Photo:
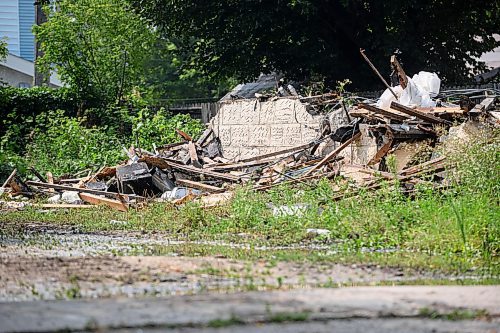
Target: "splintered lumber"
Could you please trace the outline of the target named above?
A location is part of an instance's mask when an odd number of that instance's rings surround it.
[[[50,184],[54,184],[54,179],[53,175],[50,171],[46,173],[47,179],[47,181],[46,182]],[[49,189],[49,192],[55,192],[55,190],[53,189]],[[43,179],[40,179],[40,181],[45,182]]]
[[[275,161],[271,159],[262,159],[264,160],[252,161],[254,162],[238,163],[221,163],[205,167],[205,169],[207,169],[215,171],[219,171],[232,170],[245,168],[250,167],[263,165]]]
[[[289,153],[295,152],[300,150],[304,150],[310,148],[316,144],[314,141],[307,144],[302,145],[283,150],[271,153],[261,155],[245,159],[242,159],[238,161],[241,162],[249,162],[267,158],[276,156]]]
[[[93,205],[104,205],[110,207],[119,211],[127,212],[128,210],[128,205],[125,203],[121,201],[107,198],[92,194],[88,193],[80,193],[79,195],[82,200]]]
[[[337,175],[337,171],[334,171],[323,174],[320,174],[308,176],[303,176],[299,178],[297,178],[293,180],[289,180],[277,183],[275,183],[268,185],[263,185],[254,187],[254,190],[258,191],[262,191],[279,186],[280,185],[289,185],[297,183],[299,181],[303,182],[304,181],[322,178],[329,178],[333,177]]]
[[[188,150],[191,162],[191,166],[192,165],[197,168],[201,168],[202,166],[199,161],[198,155],[197,153],[195,144],[191,141],[190,141],[188,145]]]
[[[2,188],[3,188],[7,187],[15,176],[17,172],[17,169],[14,169],[9,176],[2,186]]]
[[[405,115],[397,114],[397,113],[382,109],[372,105],[364,103],[360,103],[359,105],[358,103],[358,107],[376,113],[393,120],[402,121],[409,119],[409,117]]]
[[[193,140],[191,136],[190,136],[186,133],[181,130],[177,129],[174,130],[181,136],[181,137],[187,141],[191,141]]]
[[[361,165],[349,164],[347,165],[345,165],[345,166],[357,168],[359,172],[367,174],[374,176],[379,176],[386,179],[391,180],[397,178],[399,179],[400,177],[388,172],[381,171],[368,168],[365,167]]]
[[[337,155],[354,141],[361,137],[361,132],[359,132],[345,142],[335,150],[327,155],[323,159],[304,174],[304,176],[308,176],[310,174],[323,166],[327,163],[332,159],[336,157]]]
[[[201,147],[203,147],[203,146],[207,140],[213,132],[214,131],[210,128],[208,129],[206,129],[201,136],[197,141],[196,144]]]
[[[360,49],[360,52],[362,56],[371,68],[380,79],[386,87],[386,89],[387,87],[396,99],[398,98],[398,97],[394,91],[380,73],[377,69],[365,54],[365,50],[364,49]]]
[[[414,174],[418,172],[420,172],[431,166],[438,165],[446,159],[445,155],[440,157],[415,166],[410,167],[401,171],[399,174],[405,176]]]
[[[373,165],[379,163],[384,156],[388,153],[391,148],[392,144],[394,140],[394,136],[391,130],[388,128],[385,134],[383,139],[384,143],[383,145],[377,152],[373,158],[366,164],[369,165]]]
[[[488,97],[490,98],[485,98],[481,103],[476,105],[471,111],[477,112],[488,111],[494,103],[495,99],[494,97]]]
[[[50,184],[41,182],[32,181],[28,181],[27,184],[33,186],[46,188],[64,191],[73,191],[83,193],[87,193],[99,195],[104,195],[110,197],[116,197],[121,194],[114,192],[109,192],[84,188],[79,188],[70,186],[54,184]],[[125,197],[141,198],[140,196],[131,194],[126,194]]]
[[[402,67],[397,59],[395,55],[392,55],[390,61],[392,66],[398,77],[400,85],[404,89],[407,87],[408,83],[408,79]]]
[[[183,165],[172,161],[157,157],[149,156],[143,156],[139,161],[155,166],[161,169],[173,168],[187,172],[193,174],[203,175],[227,181],[234,182],[239,182],[240,178],[229,174],[225,174],[207,170],[205,169],[201,169],[186,165]]]
[[[67,209],[69,208],[74,209],[72,208],[79,209],[86,209],[98,207],[95,205],[73,204],[36,204],[35,207],[43,208],[56,209]]]
[[[392,102],[391,103],[391,108],[409,115],[414,116],[420,119],[430,123],[441,124],[449,125],[453,124],[451,122],[434,116],[434,115],[422,112],[408,107],[394,101]]]
[[[176,182],[178,185],[182,185],[188,187],[198,189],[207,192],[216,193],[225,191],[224,189],[206,184],[190,180],[184,179],[177,179]]]
[[[33,167],[31,167],[33,166],[29,167],[30,171],[41,181],[43,182],[47,182],[43,176]]]

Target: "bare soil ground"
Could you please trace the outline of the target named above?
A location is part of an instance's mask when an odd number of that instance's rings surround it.
[[[305,288],[321,286],[332,287],[349,284],[375,284],[390,281],[405,281],[433,277],[423,273],[405,274],[401,269],[367,265],[343,265],[330,262],[317,263],[304,261],[288,262],[268,260],[240,260],[226,259],[224,255],[187,257],[168,247],[181,242],[172,241],[166,234],[144,235],[138,232],[82,233],[70,227],[33,223],[3,224],[3,229],[11,231],[3,233],[0,244],[0,301],[41,300],[126,296],[130,297],[256,290]],[[143,255],[142,245],[151,243],[161,246],[163,255]]]

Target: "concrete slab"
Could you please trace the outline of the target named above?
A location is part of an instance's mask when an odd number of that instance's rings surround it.
[[[500,318],[500,286],[398,286],[396,287],[359,287],[335,289],[322,289],[226,294],[213,294],[193,296],[176,296],[165,298],[133,299],[126,298],[93,300],[18,302],[0,303],[0,332],[25,332],[70,331],[94,329],[109,329],[153,327],[203,327],[216,320],[230,320],[237,317],[248,324],[269,321],[278,314],[308,313],[307,320],[311,322],[341,319],[408,318],[419,317],[423,310],[446,314],[462,309],[485,310],[495,321],[496,329],[500,329],[498,318]]]

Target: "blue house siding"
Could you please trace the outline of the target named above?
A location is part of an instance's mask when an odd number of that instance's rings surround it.
[[[15,55],[20,56],[20,48],[19,25],[19,15],[18,0],[0,0],[0,38],[7,38],[8,48],[9,52]]]
[[[35,9],[33,0],[19,0],[19,25],[20,47],[20,56],[25,59],[32,61],[34,60],[34,36],[32,32],[32,27],[35,23]]]

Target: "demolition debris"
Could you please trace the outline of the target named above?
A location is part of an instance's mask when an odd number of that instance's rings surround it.
[[[257,191],[264,191],[282,184],[314,184],[313,180],[324,178],[342,178],[351,185],[349,192],[341,191],[331,199],[336,200],[357,195],[360,190],[377,190],[386,182],[398,184],[403,192],[411,195],[417,184],[428,184],[438,190],[449,185],[445,175],[446,153],[435,148],[445,146],[455,137],[465,140],[472,138],[470,134],[485,128],[499,127],[500,117],[497,101],[500,92],[494,89],[472,89],[440,91],[440,81],[436,74],[423,71],[409,78],[396,58],[392,56],[391,60],[397,85],[392,88],[373,67],[388,89],[375,101],[357,96],[341,96],[334,94],[304,97],[294,94],[284,97],[259,94],[253,101],[259,103],[288,100],[303,105],[321,120],[313,131],[317,136],[308,142],[260,153],[254,156],[227,156],[221,139],[211,125],[197,140],[178,130],[179,142],[157,147],[150,152],[135,146],[126,150],[129,159],[121,165],[103,167],[95,173],[82,177],[55,178],[49,173],[45,177],[31,167],[32,172],[38,181],[24,181],[14,170],[0,189],[12,199],[45,197],[45,205],[27,201],[1,201],[0,206],[18,210],[30,205],[48,208],[85,208],[102,205],[121,211],[140,208],[151,201],[170,202],[177,205],[196,200],[204,208],[214,207],[231,199],[237,185],[247,184]],[[394,156],[395,165],[391,169],[387,156]],[[264,124],[258,124],[260,132],[269,133]],[[258,144],[266,145],[265,139]],[[235,110],[241,114],[245,110]]]

